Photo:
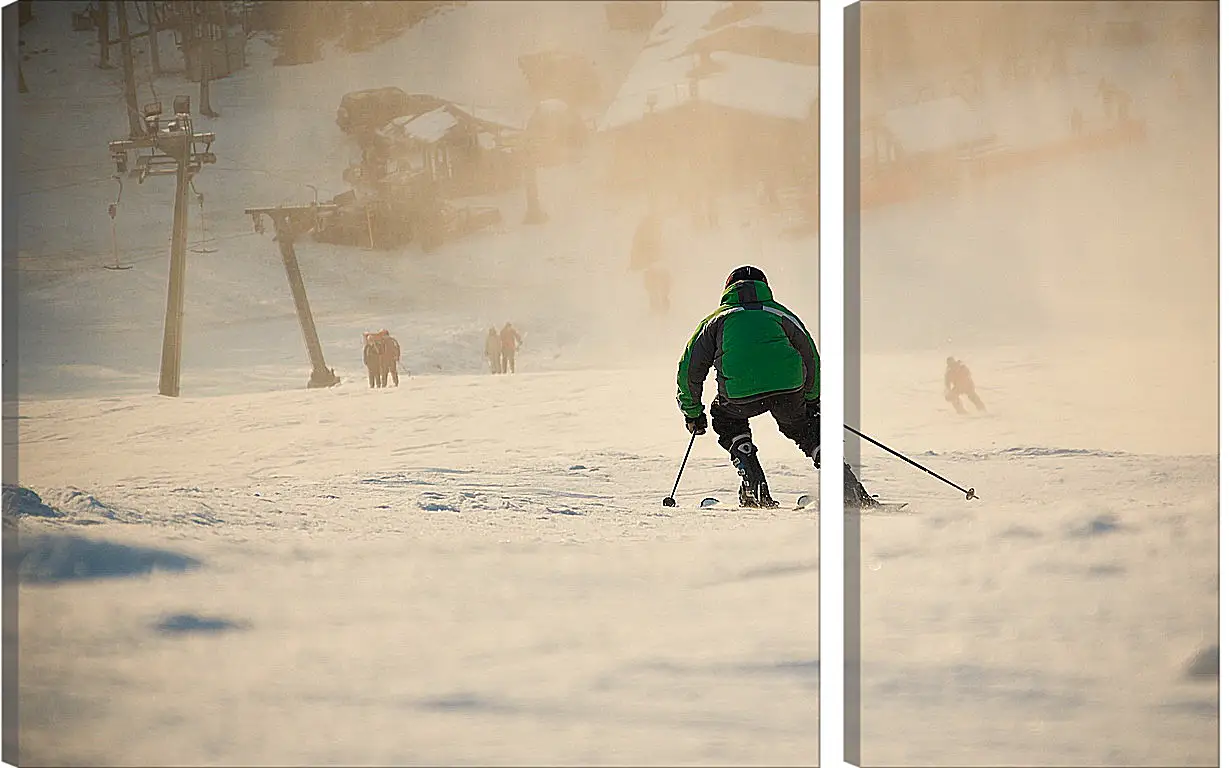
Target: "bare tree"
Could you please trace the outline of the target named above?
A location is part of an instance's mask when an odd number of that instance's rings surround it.
[[[97,16],[98,30],[98,41],[100,50],[99,67],[103,69],[108,69],[112,68],[109,55],[110,47],[110,6],[111,0],[99,0]]]
[[[28,91],[21,66],[21,48],[22,44],[20,28],[21,24],[20,4],[14,4],[3,9],[4,22],[2,26],[4,37],[2,48],[3,58],[3,70],[6,75],[11,72],[10,66],[14,65],[17,75],[17,93],[27,93]],[[10,20],[15,14],[19,20],[17,24],[11,24]],[[9,83],[5,77],[5,88],[7,89]]]
[[[159,26],[157,22],[157,17],[156,4],[151,0],[146,0],[145,4],[146,10],[148,29],[150,61],[153,75],[161,75],[160,56],[158,42],[158,36]]]
[[[200,114],[211,118],[220,116],[211,106],[209,85],[212,73],[212,61],[215,49],[212,32],[213,26],[210,12],[210,4],[204,0],[194,3],[194,27],[197,40],[197,52],[200,77]]]

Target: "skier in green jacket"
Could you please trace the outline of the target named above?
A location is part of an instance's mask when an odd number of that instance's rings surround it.
[[[719,308],[705,318],[689,340],[678,365],[677,400],[689,431],[699,436],[709,427],[702,403],[703,387],[710,367],[716,367],[717,395],[710,407],[713,429],[742,478],[738,499],[743,507],[775,507],[752,437],[749,418],[771,412],[780,430],[819,466],[819,357],[814,340],[796,314],[774,300],[764,272],[753,266],[741,266],[729,273]]]

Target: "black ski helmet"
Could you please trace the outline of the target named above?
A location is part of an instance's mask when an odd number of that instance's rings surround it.
[[[757,267],[749,265],[744,265],[733,270],[729,275],[725,283],[725,287],[728,288],[735,283],[740,281],[749,280],[761,281],[767,284],[767,279],[763,271]]]

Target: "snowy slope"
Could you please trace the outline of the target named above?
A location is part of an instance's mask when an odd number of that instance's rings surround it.
[[[646,376],[613,381],[604,372],[415,378],[397,391],[371,391],[349,383],[336,390],[170,400],[151,395],[22,405],[21,478],[67,517],[25,520],[22,537],[27,582],[21,592],[22,753],[33,763],[210,764],[592,764],[815,764],[818,746],[818,542],[815,510],[744,513],[700,511],[695,502],[712,491],[731,499],[734,473],[712,440],[696,444],[672,511],[661,507],[686,443],[672,413],[667,381]],[[765,461],[779,491],[802,492],[815,482],[793,445],[764,434]],[[141,553],[102,551],[103,544],[164,550],[152,573],[123,565]],[[131,578],[76,579],[82,569],[116,568]],[[200,563],[179,573],[180,557]]]
[[[1136,107],[1148,123],[1147,143],[1095,153],[964,188],[951,197],[862,212],[860,429],[980,495],[975,501],[868,444],[845,443],[871,493],[908,502],[911,515],[850,519],[860,538],[861,630],[861,758],[866,765],[1214,765],[1218,757],[1217,669],[1194,661],[1218,648],[1218,404],[1215,50],[1149,53],[1128,68],[1106,56],[1099,61],[1133,89]],[[989,411],[960,416],[941,398],[946,356],[966,360]],[[1184,103],[1166,86],[1169,69],[1155,64],[1180,58],[1189,68],[1193,97]]]
[[[253,232],[243,207],[306,202],[338,193],[349,150],[333,122],[337,100],[348,90],[390,84],[513,111],[527,106],[515,56],[557,42],[582,49],[617,83],[643,41],[606,31],[601,3],[472,3],[446,11],[373,51],[297,67],[270,67],[272,52],[253,40],[250,68],[214,85],[213,104],[223,117],[196,123],[218,134],[218,163],[199,174],[210,253],[189,253],[181,398],[156,396],[171,213],[169,178],[125,182],[117,228],[124,273],[101,269],[112,257],[107,205],[116,197],[104,141],[124,134],[118,71],[99,72],[88,34],[68,32],[69,5],[37,5],[25,67],[19,185],[19,407],[19,483],[43,497],[20,517],[21,627],[22,764],[815,764],[818,757],[818,547],[815,509],[738,513],[697,509],[698,499],[713,492],[732,500],[738,477],[710,434],[696,441],[672,511],[662,507],[688,442],[672,397],[677,358],[695,323],[715,305],[728,270],[749,261],[765,268],[779,296],[818,332],[816,237],[783,239],[788,219],[755,214],[748,201],[726,201],[721,229],[707,233],[673,218],[664,232],[674,287],[670,315],[651,318],[639,275],[627,270],[628,249],[642,204],[603,196],[597,157],[540,174],[547,225],[525,227],[521,191],[498,198],[507,227],[450,243],[436,251],[373,252],[302,242],[297,249],[326,359],[344,379],[337,389],[306,391],[309,366],[275,242]],[[815,490],[815,471],[795,447],[757,419],[756,434],[775,491],[784,499]],[[360,360],[361,332],[381,327],[399,337],[410,376],[397,389],[369,390]],[[510,320],[526,335],[515,377],[484,374],[485,329]],[[155,84],[161,97],[196,91],[169,74]],[[189,246],[203,237],[194,202]]]

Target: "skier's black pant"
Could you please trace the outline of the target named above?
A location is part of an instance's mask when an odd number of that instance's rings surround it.
[[[748,402],[732,403],[719,396],[710,406],[711,424],[721,446],[731,452],[735,438],[744,435],[750,437],[751,433],[749,419],[770,412],[782,434],[796,443],[807,456],[813,459],[820,442],[818,420],[807,415],[804,395],[801,391],[774,395]]]

